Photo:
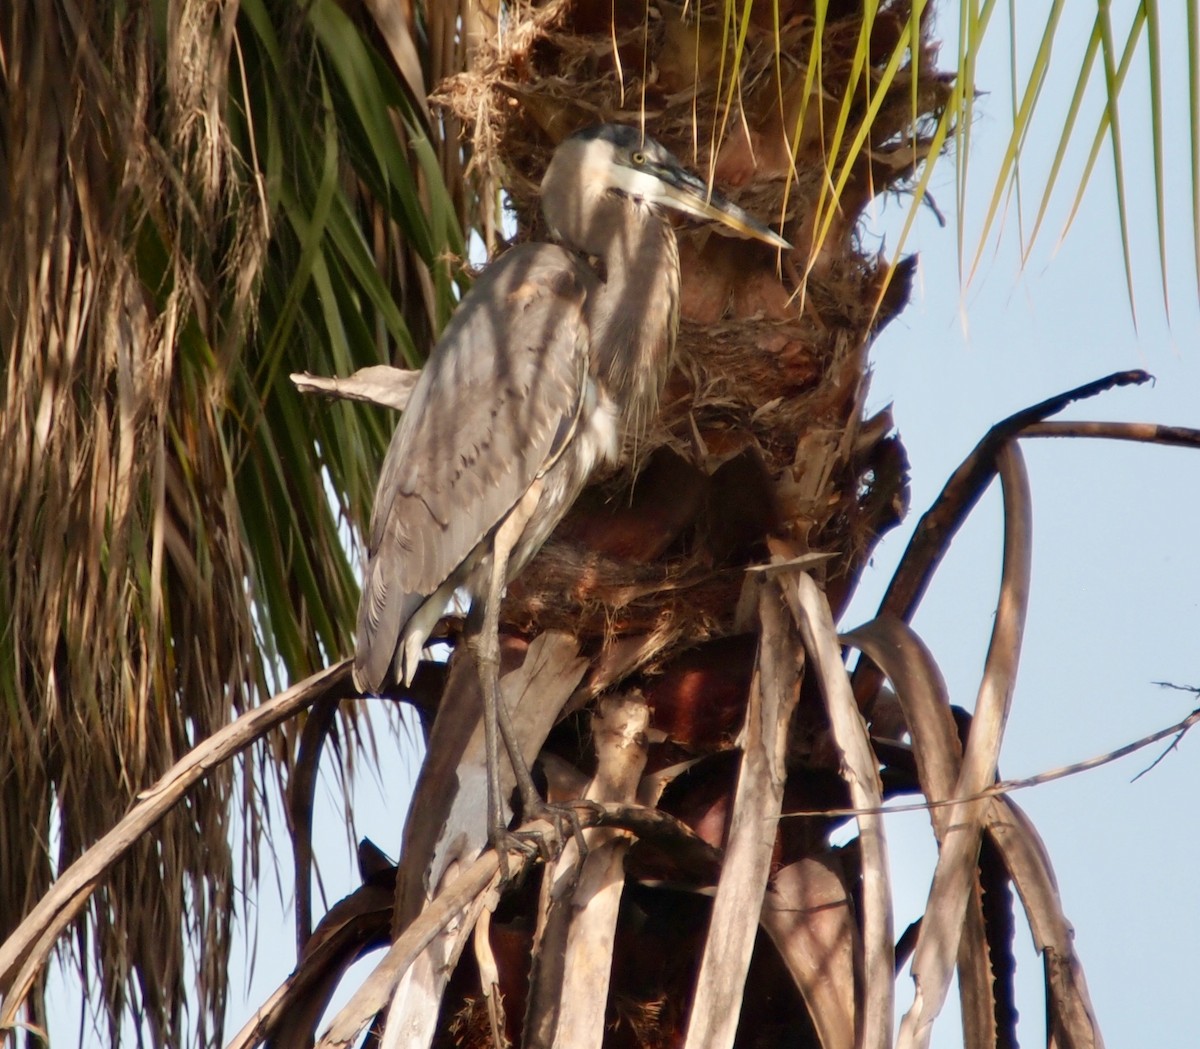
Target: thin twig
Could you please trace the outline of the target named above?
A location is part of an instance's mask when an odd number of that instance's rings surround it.
[[[1097,421],[1044,421],[1025,427],[1019,433],[1019,437],[1067,437],[1111,439],[1180,447],[1200,448],[1200,429],[1144,423]]]
[[[1183,727],[1177,732],[1176,737],[1150,765],[1134,776],[1132,782],[1136,781],[1151,771],[1173,751],[1177,749],[1179,744],[1187,730],[1193,722],[1189,719],[1184,720]],[[1181,686],[1164,681],[1154,682],[1161,687],[1190,692],[1195,695],[1200,695],[1200,688],[1192,686]],[[1194,718],[1200,711],[1193,711]]]
[[[1185,733],[1200,722],[1200,707],[1180,721],[1112,751],[1057,768],[1026,777],[1002,780],[967,797],[889,805],[870,809],[848,808],[834,808],[790,811],[780,818],[802,818],[854,817],[871,814],[888,814],[930,810],[949,806],[961,802],[975,801],[1008,794],[1015,791],[1062,779],[1097,768],[1127,756],[1168,736],[1174,735],[1178,738],[1172,745],[1172,749]],[[1134,782],[1162,760],[1161,755],[1153,764],[1135,776]]]

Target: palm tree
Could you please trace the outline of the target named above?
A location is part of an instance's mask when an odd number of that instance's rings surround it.
[[[985,800],[932,819],[946,859],[925,923],[893,942],[883,835],[870,809],[897,791],[939,800],[989,785],[1022,619],[1024,483],[1007,439],[1054,404],[999,429],[948,488],[877,622],[852,640],[870,658],[847,680],[832,627],[878,539],[906,510],[905,455],[886,414],[864,418],[868,345],[906,301],[910,264],[881,262],[855,236],[862,208],[889,189],[924,195],[929,160],[970,127],[971,80],[937,73],[926,4],[616,5],[579,0],[505,9],[432,5],[422,18],[318,1],[299,9],[248,0],[221,9],[195,4],[14,12],[4,26],[7,240],[22,249],[6,260],[4,478],[7,733],[15,756],[5,777],[4,935],[133,798],[196,742],[213,762],[282,722],[256,765],[286,787],[297,859],[298,973],[253,1033],[290,1046],[313,1031],[327,986],[357,951],[401,933],[390,954],[458,912],[427,897],[457,858],[476,882],[453,881],[472,919],[434,945],[457,958],[495,875],[495,859],[437,847],[445,810],[474,803],[453,785],[454,753],[471,746],[467,674],[428,668],[414,697],[439,713],[398,873],[363,850],[364,886],[310,933],[308,813],[315,763],[349,685],[336,667],[283,694],[243,736],[218,727],[274,690],[345,654],[356,595],[336,516],[363,521],[388,422],[378,411],[299,402],[285,380],[291,370],[343,375],[379,359],[414,364],[452,308],[456,219],[474,219],[494,241],[493,204],[503,186],[524,236],[539,234],[534,190],[554,141],[594,118],[637,120],[759,214],[775,216],[798,249],[783,267],[740,243],[681,234],[685,281],[678,370],[634,468],[598,480],[511,591],[505,609],[508,692],[534,696],[545,724],[533,731],[550,792],[570,798],[635,753],[592,836],[582,884],[606,886],[607,907],[571,923],[573,863],[541,869],[506,895],[460,962],[441,973],[427,951],[413,971],[442,1001],[440,1017],[407,1014],[389,969],[338,1018],[334,1035],[354,1033],[392,998],[392,1023],[422,1022],[441,1043],[605,1029],[612,1044],[727,1043],[881,1045],[890,1040],[894,960],[915,947],[934,1001],[957,957],[967,1045],[997,1044],[1015,1023],[1009,976],[1011,883],[1020,891],[1046,951],[1051,1015],[1068,1044],[1095,1044],[1085,986],[1037,836],[1009,803]],[[201,943],[199,1040],[220,1028],[234,867],[226,815],[238,782],[253,841],[260,813],[257,787],[217,772],[188,794],[179,776],[130,810],[147,821],[185,795],[189,802],[112,871],[80,932],[82,965],[94,949],[114,1040],[128,998],[159,1045],[180,1042],[187,982],[183,932]],[[1008,570],[990,681],[998,723],[971,729],[951,712],[931,656],[904,625],[951,531],[998,469],[1009,506]],[[24,994],[18,957],[0,975],[8,1006]],[[859,836],[838,849],[828,835],[853,812]],[[459,125],[467,128],[474,179],[463,181]],[[38,71],[67,65],[80,72],[67,85]]]
[[[529,744],[541,752],[551,794],[656,802],[661,823],[653,829],[624,809],[608,818],[638,830],[637,844],[601,829],[580,874],[565,860],[507,898],[466,953],[479,902],[457,928],[436,932],[454,914],[438,891],[480,901],[497,869],[493,856],[454,880],[449,873],[473,860],[483,836],[457,836],[483,801],[457,773],[476,745],[471,676],[457,663],[443,682],[426,765],[408,821],[391,918],[398,939],[372,979],[335,1020],[323,1044],[345,1045],[391,997],[388,1021],[419,1041],[547,1043],[606,1031],[611,1044],[664,1044],[683,1039],[836,1045],[890,1041],[893,950],[879,821],[864,813],[854,844],[834,850],[827,836],[849,808],[872,808],[884,796],[875,761],[882,756],[888,789],[949,796],[962,759],[959,739],[929,656],[898,619],[882,620],[856,640],[896,680],[892,646],[918,661],[929,705],[919,708],[906,681],[901,713],[865,668],[856,709],[837,659],[831,624],[878,537],[904,506],[904,459],[887,420],[862,418],[866,347],[904,300],[906,271],[865,255],[852,237],[859,212],[876,192],[912,184],[921,162],[944,136],[951,83],[933,72],[929,42],[893,7],[864,36],[861,16],[754,26],[728,54],[721,19],[662,10],[655,25],[578,5],[550,5],[510,23],[440,95],[471,128],[477,167],[502,174],[523,234],[537,235],[536,185],[552,144],[565,130],[633,108],[653,134],[740,194],[742,203],[779,216],[801,252],[784,273],[744,244],[680,238],[686,279],[678,372],[659,420],[630,468],[595,485],[508,594],[509,696],[536,699]],[[959,957],[969,1044],[992,1044],[1016,1017],[1002,959],[1011,945],[1009,874],[1049,926],[1047,947],[1075,966],[1048,870],[1028,855],[1020,866],[1011,841],[957,861],[953,877],[973,883],[963,902],[969,932]],[[266,1032],[285,1045],[312,1031],[313,1011],[296,1012],[339,969],[332,946],[351,915],[382,917],[374,878],[331,921],[269,1011],[235,1043],[249,1044]],[[1093,1036],[1083,977],[1073,971],[1053,992],[1071,1034]],[[924,567],[919,553],[897,592],[893,613],[908,614]],[[916,754],[892,739],[905,720],[929,719]],[[997,817],[1031,850],[1037,842],[1007,807]],[[801,567],[820,578],[830,603],[791,572]],[[571,916],[605,887],[608,907]],[[770,833],[780,811],[810,815]],[[343,938],[343,959],[372,937]],[[413,940],[435,937],[409,968]],[[859,709],[879,736],[869,750]],[[1019,466],[1005,464],[1019,504]],[[780,573],[745,574],[770,559]],[[594,719],[581,708],[602,694]],[[761,911],[762,936],[745,917]],[[1001,625],[1012,631],[1019,600]],[[820,92],[805,73],[820,68]]]
[[[140,792],[200,741],[292,680],[310,674],[349,646],[357,589],[340,522],[364,520],[387,431],[380,418],[351,408],[320,412],[298,402],[286,375],[293,370],[341,371],[383,357],[413,361],[452,309],[460,209],[447,198],[422,84],[407,83],[403,37],[394,62],[332,3],[152,3],[17,4],[3,15],[3,290],[4,393],[0,513],[4,537],[1,730],[4,738],[0,936],[6,937],[57,876],[97,840]],[[220,1031],[235,890],[257,876],[265,780],[290,782],[299,732],[288,728],[235,777],[221,767],[111,874],[76,927],[76,961],[89,984],[94,969],[114,1044],[127,1005],[159,1046],[184,1042],[185,1002],[205,1044]],[[241,809],[245,839],[235,850],[232,808]],[[28,1019],[44,1022],[36,995]]]

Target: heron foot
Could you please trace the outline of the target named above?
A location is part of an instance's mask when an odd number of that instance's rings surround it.
[[[508,882],[514,875],[509,866],[510,856],[515,853],[521,856],[521,868],[527,860],[536,858],[550,864],[560,857],[567,841],[574,837],[578,850],[578,863],[586,857],[588,849],[577,809],[571,806],[547,804],[539,799],[536,804],[522,806],[523,828],[518,830],[510,830],[504,826],[492,827],[488,833],[489,843],[497,853],[502,880]]]
[[[496,853],[502,882],[506,883],[520,875],[527,861],[542,854],[542,850],[534,832],[513,832],[502,826],[495,826],[489,829],[488,838],[489,843]],[[510,866],[510,857],[514,853],[522,857],[515,873]]]
[[[588,849],[577,805],[550,804],[538,797],[532,801],[525,799],[522,804],[522,819],[526,825],[536,821],[548,825],[544,828],[518,832],[536,840],[541,858],[547,862],[557,859],[567,841],[573,838],[577,846],[580,863],[586,857]]]

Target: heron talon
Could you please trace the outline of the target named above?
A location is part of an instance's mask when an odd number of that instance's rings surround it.
[[[489,832],[489,842],[497,856],[502,883],[507,883],[523,871],[526,858],[533,858],[541,853],[538,843],[532,840],[533,835],[521,832],[512,832],[501,826],[492,828]],[[512,852],[520,853],[523,858],[516,871],[511,870],[509,857]]]
[[[517,832],[532,840],[536,840],[540,856],[547,862],[551,862],[559,857],[567,840],[573,838],[577,845],[580,862],[587,854],[588,848],[576,805],[556,805],[538,800],[536,804],[522,806],[522,818],[528,824],[537,820],[549,825],[549,830],[533,830]]]

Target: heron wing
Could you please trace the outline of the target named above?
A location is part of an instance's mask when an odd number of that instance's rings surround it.
[[[369,543],[370,560],[360,608],[356,668],[361,681],[379,688],[409,621],[426,600],[450,580],[458,584],[472,554],[567,443],[579,416],[588,366],[588,346],[584,302],[595,276],[572,255],[556,246],[542,244],[516,247],[487,269],[461,303],[418,380],[386,456],[376,496]]]

